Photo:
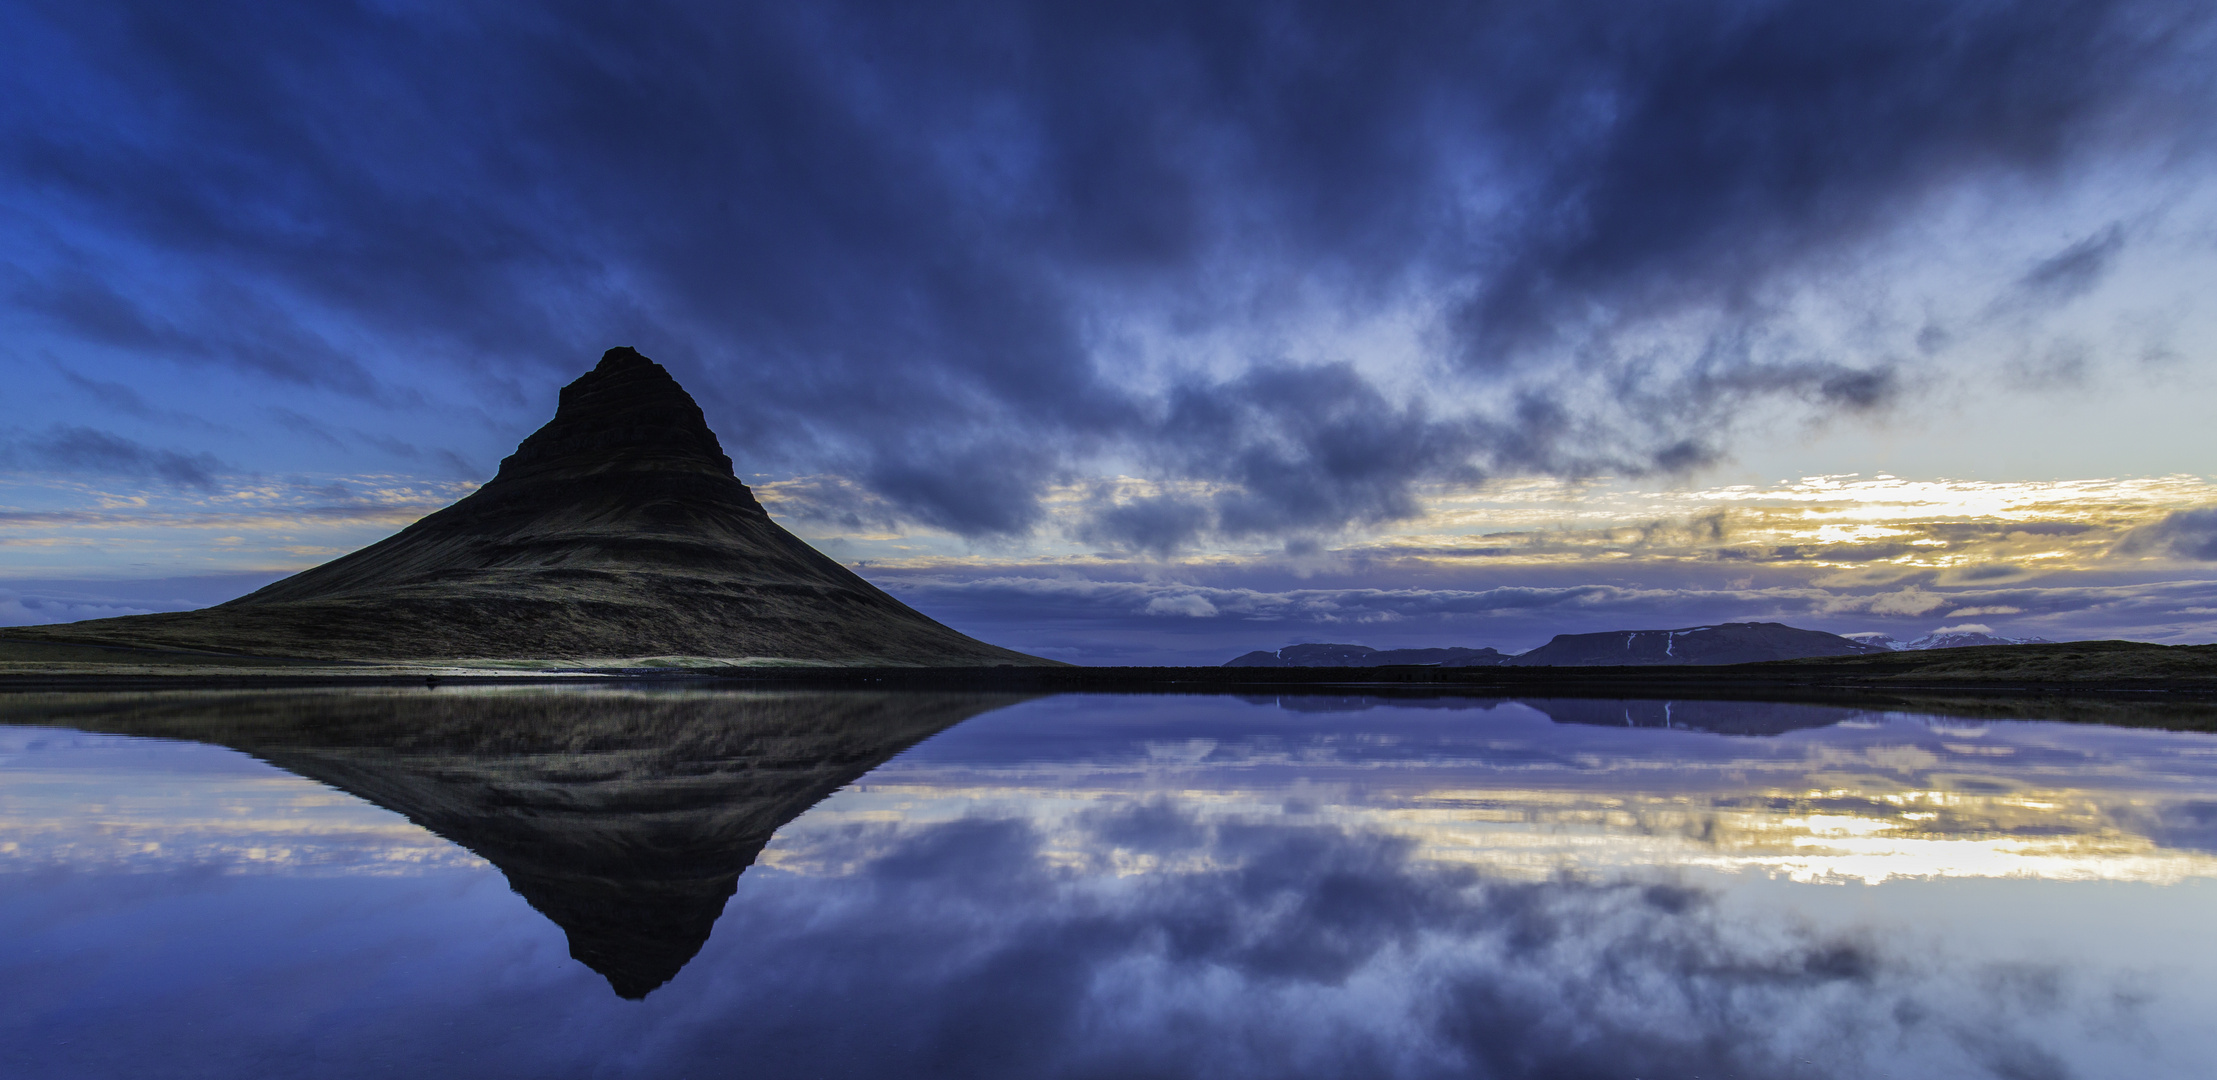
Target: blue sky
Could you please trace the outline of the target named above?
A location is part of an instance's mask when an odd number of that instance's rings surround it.
[[[628,343],[672,368],[779,520],[926,611],[991,640],[1071,660],[1206,661],[1303,640],[1528,648],[1559,632],[1756,618],[1908,636],[1968,621],[2039,637],[2217,638],[2217,367],[2217,186],[2211,185],[2217,24],[2202,3],[1110,4],[540,4],[78,5],[29,1],[0,13],[0,242],[0,622],[27,623],[207,604],[374,540],[481,482],[606,347]]]

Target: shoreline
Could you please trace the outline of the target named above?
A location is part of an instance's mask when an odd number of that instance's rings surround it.
[[[329,686],[566,685],[823,689],[978,689],[1023,692],[1319,693],[1382,692],[1467,696],[1665,697],[1757,698],[1804,694],[2136,695],[2159,700],[2217,698],[2217,645],[2167,646],[2122,641],[1998,646],[1724,665],[1583,666],[1179,667],[937,667],[705,662],[697,657],[651,663],[463,658],[352,660],[268,657],[0,639],[0,692]]]
[[[1184,692],[1197,693],[1381,691],[1424,696],[1744,697],[1796,692],[1857,691],[2071,695],[2125,695],[2217,699],[2217,677],[2025,679],[1982,677],[1941,678],[1782,669],[1772,663],[1696,668],[1593,667],[1486,670],[1481,674],[1423,668],[1314,668],[1270,670],[1162,667],[1032,668],[855,668],[793,667],[709,670],[672,668],[576,668],[518,671],[465,667],[393,664],[207,667],[179,665],[183,670],[118,665],[116,670],[0,670],[0,692],[28,690],[287,687],[537,685],[810,689],[981,689],[1035,692]]]

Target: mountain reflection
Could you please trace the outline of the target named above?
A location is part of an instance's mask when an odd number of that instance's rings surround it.
[[[191,740],[230,747],[395,812],[480,856],[504,874],[512,889],[566,933],[573,957],[602,975],[622,998],[641,998],[674,977],[705,944],[738,880],[778,829],[825,797],[925,737],[1019,697],[928,693],[730,693],[360,692],[355,693],[132,695],[13,700],[7,711],[87,731]]]
[[[481,864],[416,871],[376,822],[459,857],[458,849],[354,800],[206,746],[6,731],[0,749],[0,919],[29,933],[0,939],[0,982],[25,1003],[0,1020],[10,1075],[144,1075],[185,1046],[200,1075],[591,1077],[657,1075],[1020,1077],[2202,1077],[2217,1049],[2217,940],[2203,931],[2217,869],[2217,749],[2196,706],[1969,702],[1923,713],[1891,701],[1826,704],[1578,699],[688,692],[537,689],[5,697],[0,721],[226,745],[401,814],[490,861],[620,996],[576,968]],[[162,780],[161,761],[196,756],[237,769],[204,786]],[[2007,721],[2008,713],[2068,708],[2143,727]],[[307,822],[285,814],[306,795],[355,809]]]

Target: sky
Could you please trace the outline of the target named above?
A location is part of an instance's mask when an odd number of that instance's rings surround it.
[[[1758,620],[1910,638],[1950,626],[2053,639],[2217,640],[2217,310],[2217,12],[2202,2],[1542,3],[533,3],[87,4],[12,0],[0,22],[0,623],[38,623],[207,605],[374,541],[481,484],[605,348],[629,344],[671,368],[777,520],[926,613],[993,642],[1079,663],[1205,663],[1303,641],[1531,649],[1557,633]]]

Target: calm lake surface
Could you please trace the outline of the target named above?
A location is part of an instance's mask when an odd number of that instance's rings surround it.
[[[2145,728],[1808,705],[1642,701],[455,689],[8,697],[0,704],[0,1073],[12,1077],[478,1077],[2209,1077],[2217,1046],[2217,736]]]

